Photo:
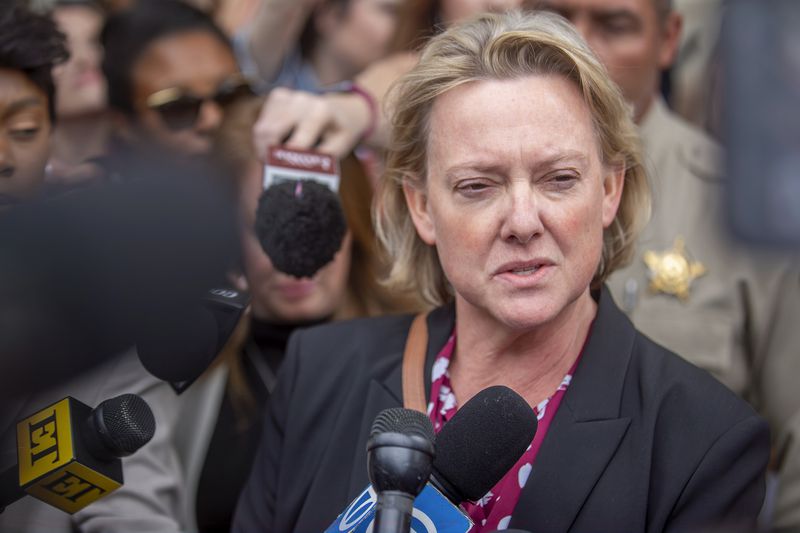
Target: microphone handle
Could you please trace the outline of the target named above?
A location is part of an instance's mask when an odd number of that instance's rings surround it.
[[[19,479],[18,468],[16,465],[0,473],[0,514],[4,511],[7,506],[15,502],[27,494],[19,487]]]
[[[397,491],[383,491],[377,495],[373,528],[373,533],[409,533],[410,531],[414,499],[412,495]]]

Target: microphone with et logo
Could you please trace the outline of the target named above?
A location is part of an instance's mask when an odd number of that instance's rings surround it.
[[[119,488],[123,483],[122,464],[120,458],[130,455],[150,441],[155,432],[155,419],[150,408],[142,398],[134,394],[124,394],[104,401],[94,409],[71,397],[67,397],[25,418],[17,424],[17,466],[0,473],[0,510],[28,494],[65,512],[72,514]]]

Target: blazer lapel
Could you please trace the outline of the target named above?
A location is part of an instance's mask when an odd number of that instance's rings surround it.
[[[635,334],[633,326],[615,305],[604,288],[599,298],[597,316],[592,326],[590,336],[572,382],[555,416],[536,459],[528,482],[515,509],[510,526],[547,533],[564,532],[569,530],[584,503],[614,455],[630,423],[630,419],[619,416],[623,385],[631,355]]]
[[[397,363],[384,380],[372,380],[369,385],[367,394],[363,406],[363,410],[359,428],[359,436],[351,471],[348,489],[348,494],[353,497],[361,492],[369,484],[366,465],[366,445],[374,419],[384,409],[403,406],[402,393],[402,350],[396,355]],[[428,330],[428,346],[426,354],[425,375],[426,398],[430,396],[431,374],[434,359],[452,331],[454,323],[454,307],[451,305],[435,309],[429,313],[427,318]]]
[[[400,398],[377,380],[372,380],[368,388],[367,394],[364,399],[363,410],[361,420],[357,429],[358,433],[357,447],[354,451],[348,489],[348,500],[362,492],[368,484],[366,445],[374,419],[384,409],[403,406]]]

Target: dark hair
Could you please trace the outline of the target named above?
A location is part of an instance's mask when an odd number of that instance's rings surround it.
[[[54,8],[70,6],[74,6],[85,7],[96,10],[101,13],[105,13],[105,7],[96,0],[55,0],[53,7]]]
[[[20,71],[47,96],[47,103],[50,120],[55,121],[55,87],[52,75],[53,66],[66,60],[69,56],[67,49],[65,36],[60,32],[52,19],[45,15],[36,14],[18,2],[10,7],[0,10],[0,68]]]
[[[440,18],[441,0],[406,0],[402,6],[398,20],[397,27],[391,48],[396,52],[405,52],[419,49],[433,36],[442,30],[442,24]]]
[[[137,61],[143,53],[154,41],[172,35],[194,31],[208,32],[232,51],[232,46],[226,34],[203,12],[179,0],[138,0],[132,7],[111,15],[107,20],[100,37],[105,53],[102,65],[102,69],[108,83],[108,98],[110,106],[128,113],[133,113],[132,80],[132,72]]]
[[[319,11],[323,9],[336,9],[340,10],[340,16],[345,16],[350,6],[350,0],[325,0],[316,5],[309,15],[301,32],[299,39],[300,50],[303,57],[307,59],[311,57],[319,43],[319,34],[316,27],[316,16]]]

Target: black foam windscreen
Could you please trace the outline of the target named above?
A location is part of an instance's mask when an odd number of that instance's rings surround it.
[[[525,400],[510,388],[503,386],[493,386],[481,391],[460,408],[454,417],[444,425],[437,436],[437,452],[433,467],[433,475],[438,479],[444,481],[460,500],[476,501],[485,495],[514,465],[532,442],[537,428],[537,419],[535,413]]]
[[[156,423],[152,411],[146,402],[140,397],[134,394],[125,394],[103,401],[92,413],[94,420],[94,427],[107,450],[115,457],[123,457],[131,454],[146,444],[155,435]]]
[[[205,306],[197,304],[151,315],[150,319],[139,333],[136,346],[139,357],[146,370],[159,379],[170,382],[192,381],[202,374],[208,367],[218,352],[219,339],[217,322],[212,312]]]
[[[277,270],[299,278],[312,276],[321,268],[332,260],[341,246],[347,228],[346,222],[338,196],[328,187],[313,180],[284,181],[269,187],[261,194],[256,214],[255,230],[261,246]]]

